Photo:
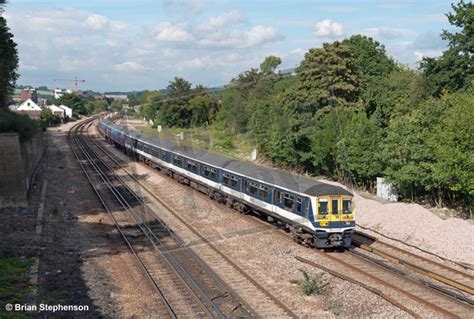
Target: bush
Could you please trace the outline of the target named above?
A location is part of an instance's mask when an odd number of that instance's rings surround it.
[[[27,115],[23,115],[15,113],[7,109],[0,109],[0,132],[16,132],[20,135],[20,140],[27,140],[39,132],[39,128],[36,124],[34,120],[30,119]]]
[[[326,290],[327,284],[323,283],[322,280],[324,273],[319,273],[309,274],[305,271],[299,268],[303,275],[303,280],[291,280],[290,282],[297,285],[301,288],[303,292],[306,296],[315,295],[319,295],[323,294]]]

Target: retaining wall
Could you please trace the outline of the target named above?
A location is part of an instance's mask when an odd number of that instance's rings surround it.
[[[0,207],[13,206],[26,206],[28,202],[28,195],[32,182],[33,177],[44,153],[45,146],[42,132],[38,133],[29,140],[21,142],[17,133],[0,133]]]

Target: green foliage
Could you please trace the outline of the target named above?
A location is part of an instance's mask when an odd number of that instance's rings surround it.
[[[260,64],[260,69],[265,75],[272,74],[274,71],[282,62],[281,58],[271,55],[267,57],[266,57],[264,61]]]
[[[13,35],[8,28],[6,20],[3,16],[0,16],[0,108],[6,107],[13,91],[15,82],[18,77],[16,71],[18,67],[18,54],[16,46],[17,46],[13,39]]]
[[[451,33],[445,29],[441,35],[442,38],[449,41],[449,47],[440,58],[425,58],[420,65],[425,77],[432,87],[432,91],[435,96],[440,96],[445,89],[451,92],[457,91],[470,84],[474,77],[474,3],[461,1],[457,4],[452,4],[453,13],[448,13],[447,16],[451,25],[457,27],[457,32]]]
[[[424,102],[416,109],[411,112],[392,121],[389,128],[384,151],[387,165],[386,176],[396,185],[398,190],[403,197],[413,199],[422,197],[435,200],[438,205],[447,204],[456,204],[471,205],[474,192],[473,178],[474,158],[474,150],[472,141],[474,140],[474,130],[471,125],[474,118],[474,96],[461,93],[448,95],[440,99],[430,99]]]
[[[28,293],[30,293],[28,273],[29,268],[33,265],[33,259],[27,259],[23,260],[17,257],[11,256],[0,256],[0,317],[9,317],[9,313],[4,311],[6,304],[11,303],[9,304],[24,303]]]
[[[38,121],[39,128],[40,127],[44,129],[52,125],[60,123],[60,119],[57,116],[53,115],[52,111],[51,110],[47,108],[43,108],[41,112],[40,117],[37,121]]]
[[[199,95],[192,98],[189,102],[189,109],[192,115],[191,120],[191,126],[199,126],[212,124],[216,113],[218,109],[218,104],[216,99],[213,95],[206,93],[202,94],[204,95]]]
[[[0,109],[0,132],[15,132],[19,133],[20,139],[23,140],[27,140],[40,131],[35,122],[27,116],[19,114],[12,112],[7,109]]]
[[[89,112],[87,112],[85,97],[77,95],[73,93],[67,93],[62,96],[58,99],[57,100],[58,104],[63,104],[69,107],[73,110],[73,116],[74,114],[77,118],[77,115],[85,115]]]
[[[315,295],[321,295],[325,293],[327,284],[323,283],[323,279],[324,273],[320,273],[308,274],[305,270],[299,269],[299,270],[303,275],[303,280],[291,280],[290,283],[298,285],[302,290],[302,291],[306,296]]]

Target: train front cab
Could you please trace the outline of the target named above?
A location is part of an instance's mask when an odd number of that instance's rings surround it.
[[[355,227],[353,200],[352,196],[339,196],[320,196],[316,198],[317,204],[316,221],[319,228],[324,230],[316,232],[316,238],[315,242],[317,247],[321,248],[334,247],[349,247],[351,243],[351,237],[354,231]]]

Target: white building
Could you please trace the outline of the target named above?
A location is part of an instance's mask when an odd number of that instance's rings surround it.
[[[65,117],[65,113],[66,113],[64,109],[60,107],[53,104],[54,105],[46,105],[45,107],[49,109],[50,109],[53,114],[54,115],[60,117],[62,119],[66,118]]]
[[[73,112],[74,111],[70,108],[64,105],[60,105],[59,108],[63,109],[65,112],[65,116],[68,118],[72,118]]]
[[[64,94],[69,93],[67,94],[72,93],[73,93],[73,91],[69,89],[63,90],[65,89],[55,89],[54,91],[54,95],[55,99],[57,99],[61,98]]]
[[[30,99],[27,99],[27,100],[18,105],[13,105],[9,106],[10,110],[11,110],[18,113],[22,113],[28,115],[30,118],[35,119],[39,118],[42,110],[37,104]]]

